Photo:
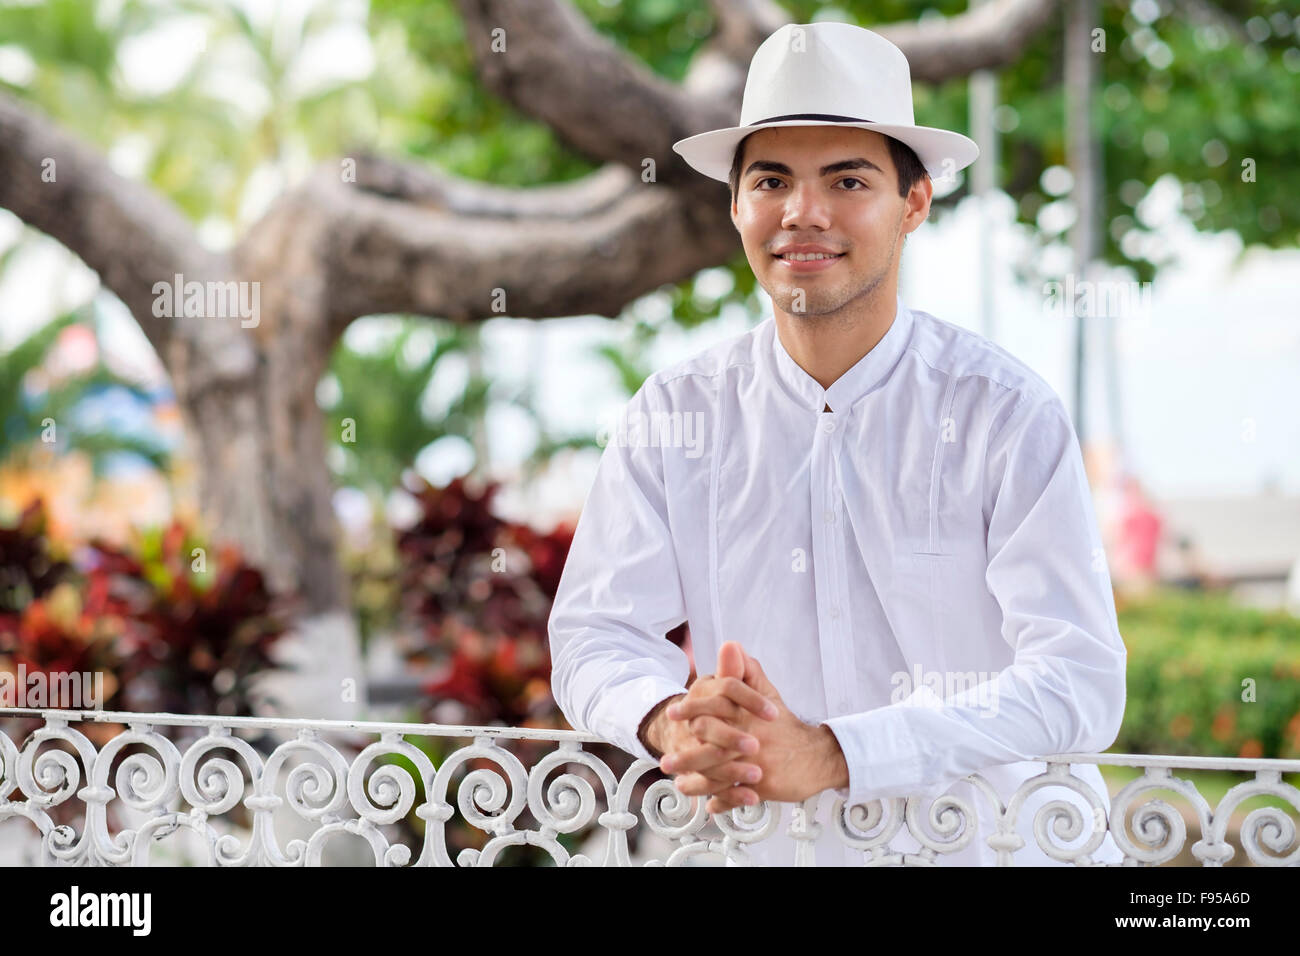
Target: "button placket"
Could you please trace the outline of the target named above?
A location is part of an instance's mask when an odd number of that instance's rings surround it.
[[[856,663],[857,649],[853,640],[851,609],[849,605],[848,558],[847,549],[856,545],[849,526],[847,504],[843,499],[842,485],[838,478],[838,469],[840,465],[839,446],[837,446],[831,471],[830,494],[845,518],[837,524],[834,540],[835,556],[830,565],[838,598],[834,606],[837,627],[834,658],[837,663],[836,695],[831,698],[840,714],[854,712]]]
[[[848,639],[844,625],[847,612],[843,562],[840,504],[834,473],[836,462],[836,431],[833,413],[822,412],[814,432],[810,479],[812,512],[822,520],[813,522],[813,537],[816,599],[818,612],[818,627],[824,685],[828,706],[834,713],[844,712],[849,698],[847,681],[851,679],[851,671],[846,671],[844,650]]]

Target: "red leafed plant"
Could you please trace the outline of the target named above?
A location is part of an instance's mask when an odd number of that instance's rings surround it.
[[[0,669],[15,674],[100,674],[102,699],[81,706],[116,710],[235,715],[250,715],[249,681],[256,672],[274,666],[266,652],[286,628],[287,607],[271,597],[260,574],[232,550],[223,549],[211,560],[180,524],[141,537],[132,553],[95,540],[80,549],[74,562],[55,556],[57,546],[48,539],[43,507],[39,501],[27,508],[14,528],[0,528]],[[72,725],[101,747],[126,728],[119,724],[84,721]],[[17,718],[5,732],[21,742],[42,725],[40,718]],[[72,824],[79,812],[76,801],[67,801],[49,810],[56,824]],[[122,749],[122,759],[142,746],[134,744]],[[110,820],[116,825],[114,806],[109,807]]]
[[[397,547],[403,563],[402,588],[404,611],[422,640],[407,655],[414,661],[433,661],[441,665],[443,676],[427,685],[430,705],[449,700],[460,704],[462,722],[516,726],[561,727],[565,725],[549,693],[550,668],[546,624],[556,585],[573,531],[565,526],[545,535],[496,517],[489,508],[499,486],[491,483],[477,493],[470,492],[461,478],[441,489],[425,483],[413,491],[422,511],[418,522],[398,536]]]
[[[438,662],[444,675],[427,686],[431,705],[450,700],[460,703],[465,723],[569,728],[550,695],[550,666],[547,623],[572,540],[573,526],[565,523],[546,533],[493,515],[490,504],[500,486],[492,482],[473,492],[460,477],[441,489],[423,482],[411,490],[421,508],[420,519],[398,536],[397,547],[403,566],[401,581],[405,618],[414,625],[421,640],[406,652],[411,662]],[[680,647],[688,637],[686,624],[667,635]]]
[[[83,601],[74,566],[56,552],[47,535],[47,518],[41,501],[35,501],[23,511],[14,527],[0,528],[0,669],[13,675],[56,674],[104,674],[102,688],[107,699],[117,687],[113,671],[117,663],[111,631]],[[53,706],[53,702],[41,701],[36,706]],[[85,707],[103,702],[87,701]]]
[[[406,649],[409,661],[437,664],[440,675],[425,687],[428,697],[421,705],[421,719],[429,722],[571,729],[552,698],[547,623],[573,536],[573,525],[564,524],[547,533],[495,516],[490,506],[499,486],[492,482],[475,491],[458,478],[441,488],[424,483],[410,490],[422,509],[415,524],[397,536],[397,547],[402,565],[403,617],[419,641]],[[631,756],[607,743],[585,747],[621,777],[632,762]],[[508,746],[529,767],[555,746],[549,742],[520,740]],[[482,845],[482,833],[464,826],[447,831],[451,850]],[[445,755],[440,738],[427,738],[437,764]],[[500,770],[489,760],[473,760],[466,768]],[[680,645],[687,637],[685,624],[667,636]],[[649,779],[642,777],[632,801],[637,807]],[[576,845],[586,833],[565,835],[564,842]],[[418,831],[423,824],[413,819],[406,821]]]
[[[39,500],[26,509],[15,527],[0,530],[0,668],[76,672],[101,671],[114,693],[107,709],[229,715],[250,715],[249,681],[255,673],[275,666],[267,652],[288,626],[288,603],[273,599],[258,570],[244,563],[236,551],[225,547],[213,556],[178,523],[141,537],[134,553],[96,540],[80,549],[74,563],[55,556],[46,532],[44,510]]]
[[[72,565],[53,554],[47,534],[47,519],[42,503],[39,499],[32,502],[22,513],[14,527],[0,527],[0,640],[16,626],[16,619],[31,600],[41,598],[73,573]]]
[[[260,571],[244,562],[235,547],[221,547],[213,556],[178,522],[142,539],[138,558],[98,541],[87,550],[91,592],[102,602],[102,612],[119,614],[123,624],[119,641],[120,671],[127,702],[131,710],[230,715],[251,714],[250,682],[254,675],[277,666],[268,652],[288,627],[289,602],[273,597]]]

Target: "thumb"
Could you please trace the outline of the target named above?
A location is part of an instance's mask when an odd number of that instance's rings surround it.
[[[765,696],[779,700],[780,696],[775,687],[767,677],[757,659],[745,654],[744,682],[757,690]]]
[[[746,660],[747,656],[738,642],[729,641],[722,644],[719,650],[716,677],[733,677],[744,680],[746,671]]]

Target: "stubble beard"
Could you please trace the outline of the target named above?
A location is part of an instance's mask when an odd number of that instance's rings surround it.
[[[889,260],[881,270],[847,299],[828,309],[818,302],[819,294],[810,289],[805,292],[806,309],[798,313],[791,310],[794,300],[792,295],[784,296],[785,302],[781,304],[782,311],[791,316],[796,320],[809,325],[819,325],[837,324],[844,329],[856,323],[854,304],[870,300],[895,267],[897,252],[896,244]],[[834,297],[833,291],[819,295]]]

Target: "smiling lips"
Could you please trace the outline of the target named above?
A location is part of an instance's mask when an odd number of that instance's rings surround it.
[[[815,273],[824,271],[830,268],[845,255],[819,251],[815,253],[806,253],[800,252],[773,256],[782,267],[798,273]],[[797,255],[811,255],[815,258],[801,259],[786,258],[785,255]]]

